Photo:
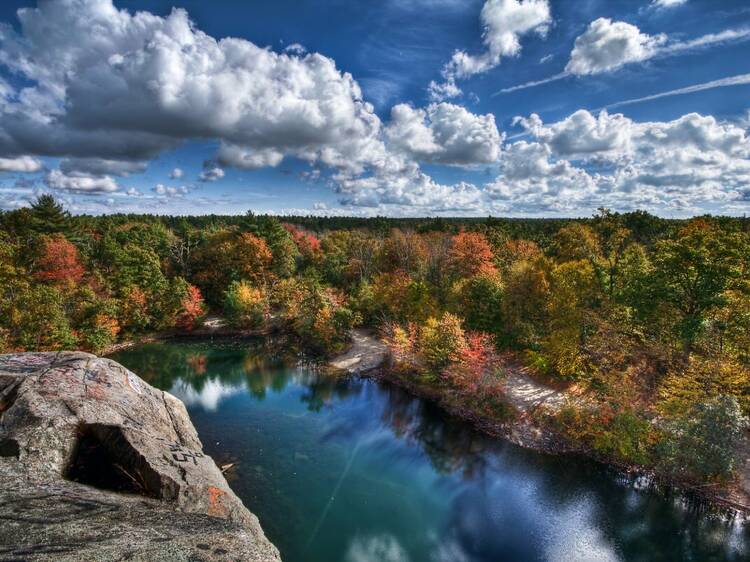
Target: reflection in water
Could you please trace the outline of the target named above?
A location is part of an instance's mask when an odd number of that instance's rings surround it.
[[[227,476],[236,492],[260,518],[264,528],[288,562],[442,561],[562,560],[749,560],[750,531],[740,521],[726,521],[678,498],[638,489],[629,479],[583,459],[540,455],[484,436],[395,387],[364,380],[344,380],[322,377],[312,368],[277,352],[282,347],[269,340],[243,345],[223,342],[151,344],[118,353],[115,358],[157,387],[169,390],[185,402],[207,451],[220,463],[236,463]]]

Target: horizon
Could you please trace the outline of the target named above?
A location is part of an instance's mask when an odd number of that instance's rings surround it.
[[[41,194],[51,194],[75,215],[142,214],[182,216],[256,214],[289,216],[421,218],[587,218],[602,206],[621,213],[642,210],[661,218],[679,219],[708,214],[741,217],[750,210],[750,8],[743,1],[669,0],[563,2],[554,0],[388,0],[376,6],[363,1],[295,2],[202,3],[195,0],[68,0],[50,1],[10,0],[0,10],[0,211],[26,207]]]

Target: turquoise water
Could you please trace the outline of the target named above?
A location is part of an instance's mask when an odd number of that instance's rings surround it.
[[[613,471],[583,459],[543,455],[485,437],[431,405],[392,386],[368,380],[332,380],[279,353],[279,344],[260,341],[252,343],[203,342],[147,344],[111,356],[155,386],[169,391],[185,402],[206,450],[220,464],[235,463],[226,475],[233,489],[259,518],[268,537],[279,547],[285,562],[480,562],[551,560],[750,560],[750,528],[711,514],[682,500],[645,489]]]

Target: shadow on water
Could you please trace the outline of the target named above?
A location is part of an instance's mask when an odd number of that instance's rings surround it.
[[[234,463],[227,476],[234,490],[260,519],[266,533],[279,547],[285,560],[292,562],[439,561],[563,560],[750,560],[750,526],[711,513],[678,497],[640,488],[628,477],[581,458],[538,454],[479,434],[461,421],[449,418],[434,405],[415,398],[396,387],[367,380],[329,378],[281,351],[281,346],[269,339],[246,343],[228,341],[156,343],[123,351],[112,356],[155,386],[170,391],[185,402],[206,449],[219,463]]]

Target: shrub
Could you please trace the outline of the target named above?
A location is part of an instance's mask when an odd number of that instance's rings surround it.
[[[462,327],[460,318],[452,314],[446,312],[439,320],[435,318],[429,318],[421,328],[418,343],[419,353],[425,365],[432,374],[437,374],[450,363],[460,360],[460,352],[466,345],[465,333]]]
[[[262,287],[256,287],[244,280],[232,282],[225,293],[224,304],[224,312],[230,324],[237,327],[256,328],[262,325],[269,315],[269,304],[266,292]]]
[[[696,404],[688,411],[668,422],[666,426],[665,437],[658,450],[661,468],[672,475],[703,480],[726,480],[733,472],[737,462],[737,448],[748,425],[748,419],[744,417],[736,398],[729,396],[722,396]]]
[[[627,409],[614,415],[609,424],[593,438],[593,446],[596,451],[606,456],[623,462],[644,465],[649,463],[651,458],[650,446],[651,442],[652,427],[649,421],[641,416],[631,409]]]
[[[206,311],[202,295],[198,287],[188,284],[184,295],[180,304],[180,309],[176,317],[175,322],[176,326],[185,330],[192,330],[200,324],[204,316]]]
[[[699,357],[692,353],[688,360],[687,364],[678,366],[670,370],[659,390],[660,399],[659,408],[664,413],[674,413],[684,411],[692,405],[720,395],[734,396],[746,413],[750,411],[750,370],[736,361],[729,359]]]

